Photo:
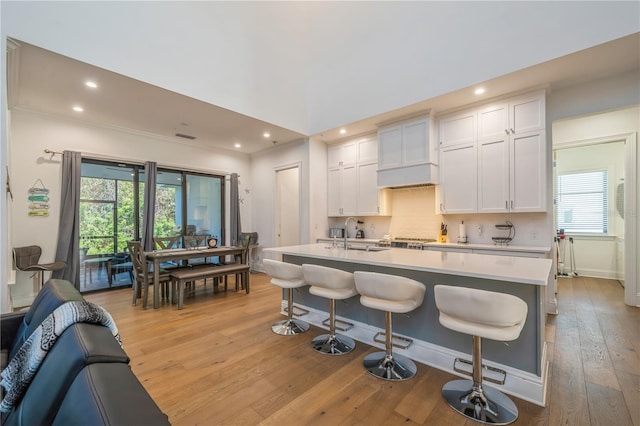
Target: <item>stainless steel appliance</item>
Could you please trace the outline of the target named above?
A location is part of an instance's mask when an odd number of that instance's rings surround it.
[[[395,248],[402,248],[418,250],[422,250],[425,244],[432,242],[436,242],[436,239],[422,238],[416,238],[404,237],[402,238],[396,238],[379,242],[377,246],[385,246]]]

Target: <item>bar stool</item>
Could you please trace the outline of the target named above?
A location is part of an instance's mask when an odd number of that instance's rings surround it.
[[[407,380],[416,374],[417,368],[413,360],[401,355],[392,353],[393,346],[405,349],[411,345],[413,340],[392,335],[392,313],[406,313],[414,310],[423,304],[426,287],[421,283],[405,277],[370,272],[356,271],[354,275],[356,288],[360,296],[360,302],[364,307],[385,311],[385,333],[379,332],[374,337],[374,341],[385,344],[385,351],[377,352],[367,355],[363,361],[364,368],[374,376],[382,379],[394,381]],[[404,346],[393,342],[394,338],[405,342]],[[385,340],[379,340],[380,335],[385,335]]]
[[[330,303],[329,312],[329,334],[324,334],[313,339],[312,346],[315,350],[321,353],[331,355],[341,355],[350,352],[355,348],[355,344],[354,340],[346,336],[336,334],[335,303],[336,299],[341,300],[350,298],[357,295],[353,274],[349,272],[322,266],[307,264],[303,264],[302,269],[305,282],[310,285],[309,292],[314,295],[321,297],[328,298]]]
[[[464,416],[482,423],[504,425],[511,423],[517,419],[518,411],[513,401],[500,391],[489,387],[483,388],[483,380],[502,385],[506,378],[506,371],[482,365],[481,339],[486,338],[499,341],[511,341],[517,339],[525,323],[528,308],[526,303],[518,297],[512,295],[470,288],[440,285],[436,285],[434,289],[436,305],[440,312],[439,319],[440,324],[449,329],[473,336],[473,362],[456,359],[454,363],[454,371],[472,376],[472,380],[453,380],[444,385],[442,392],[444,398],[450,406]],[[482,372],[483,368],[502,375],[502,381],[489,377],[483,377]],[[472,374],[456,367],[457,362],[472,364]]]
[[[271,284],[288,289],[288,306],[287,311],[288,315],[288,319],[276,323],[272,325],[272,331],[277,334],[287,336],[299,334],[305,332],[309,329],[309,324],[303,321],[292,318],[294,309],[293,300],[293,289],[307,285],[304,280],[301,266],[289,263],[268,259],[263,259],[263,264],[266,274],[271,277]]]

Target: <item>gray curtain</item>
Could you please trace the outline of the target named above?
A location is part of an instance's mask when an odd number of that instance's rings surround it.
[[[53,272],[52,277],[67,280],[74,284],[75,287],[79,289],[80,281],[79,236],[79,210],[80,194],[81,164],[82,160],[80,152],[68,151],[64,151],[62,157],[62,171],[61,204],[58,241],[57,246],[55,260],[65,262],[67,266],[62,270]]]
[[[241,224],[239,200],[238,177],[237,173],[232,173],[230,180],[230,242],[232,246],[240,245]]]
[[[155,201],[157,177],[157,163],[153,162],[145,162],[145,187],[144,198],[142,232],[142,246],[144,251],[152,251],[154,247],[153,237],[154,233]]]

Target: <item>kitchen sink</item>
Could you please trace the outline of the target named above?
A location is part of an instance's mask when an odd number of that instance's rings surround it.
[[[389,249],[389,247],[382,247],[374,246],[368,245],[370,246],[364,245],[348,245],[348,250],[355,250],[366,251],[375,252],[384,251]]]

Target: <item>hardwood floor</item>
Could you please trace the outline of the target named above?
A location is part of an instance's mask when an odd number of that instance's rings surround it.
[[[87,299],[103,306],[112,314],[118,326],[134,372],[174,425],[458,425],[479,425],[452,411],[440,396],[441,387],[455,376],[419,363],[417,376],[408,381],[392,383],[376,379],[361,369],[362,357],[375,349],[358,341],[355,351],[342,357],[322,356],[311,351],[310,338],[323,332],[316,326],[303,335],[284,337],[271,333],[270,324],[284,318],[279,313],[280,289],[271,285],[264,274],[251,274],[251,294],[233,291],[213,293],[210,283],[206,288],[199,284],[195,296],[185,298],[185,309],[179,310],[166,304],[156,310],[131,306],[130,288],[88,295]],[[514,398],[521,417],[513,424],[568,425],[640,425],[640,309],[623,305],[623,288],[615,281],[579,277],[560,279],[558,299],[560,315],[547,317],[547,336],[551,364],[547,408]]]

